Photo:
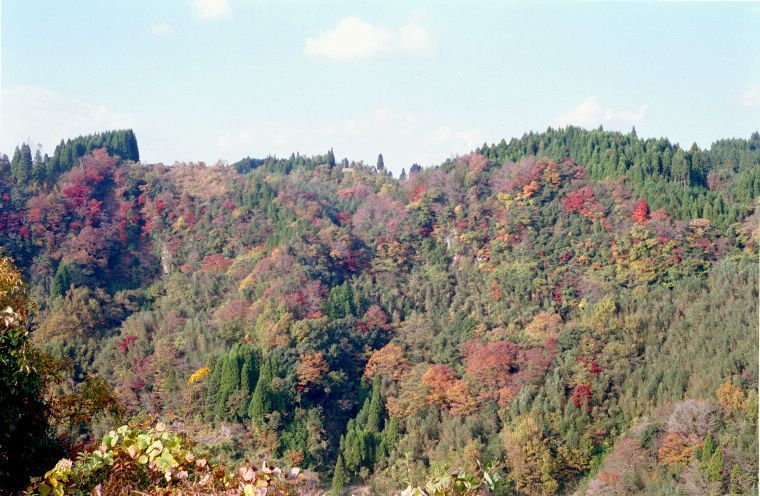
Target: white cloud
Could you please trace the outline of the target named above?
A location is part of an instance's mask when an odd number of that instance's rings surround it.
[[[307,39],[305,44],[304,51],[306,55],[330,58],[336,60],[345,60],[369,58],[383,54],[392,54],[423,55],[431,52],[432,44],[430,36],[426,28],[414,20],[397,29],[386,29],[375,26],[356,17],[351,16],[341,20],[334,29],[320,33],[317,37]]]
[[[227,0],[194,0],[194,11],[197,18],[204,20],[224,18],[230,15],[231,11],[229,4]]]
[[[648,111],[648,105],[641,105],[637,110],[619,110],[605,105],[595,96],[591,96],[580,103],[572,109],[559,115],[554,123],[559,126],[570,125],[576,125],[589,128],[601,125],[608,127],[616,128],[633,126],[641,123],[644,119]]]
[[[743,106],[752,109],[760,109],[760,85],[752,85],[746,87],[739,96],[739,103]]]
[[[12,152],[15,146],[23,142],[28,142],[33,145],[42,144],[45,150],[49,153],[61,139],[112,129],[133,127],[134,123],[130,117],[114,112],[105,105],[93,104],[62,96],[48,89],[34,86],[15,86],[2,90],[0,96],[2,111],[0,118],[0,150],[7,154]]]
[[[172,27],[169,24],[161,22],[163,23],[156,23],[151,26],[151,31],[154,35],[159,37],[168,35],[172,33],[173,31]]]

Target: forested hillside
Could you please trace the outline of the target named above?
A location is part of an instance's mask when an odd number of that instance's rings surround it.
[[[760,136],[718,141],[707,150],[619,133],[569,127],[486,146],[432,168],[413,167],[394,179],[380,159],[376,165],[337,160],[331,149],[325,156],[246,159],[230,166],[141,164],[133,131],[110,132],[61,142],[53,157],[33,156],[27,144],[0,160],[0,255],[8,257],[0,304],[30,311],[5,320],[0,356],[22,372],[3,375],[0,487],[22,489],[30,476],[43,476],[61,458],[91,460],[106,432],[130,420],[132,429],[162,423],[141,435],[170,442],[163,429],[196,440],[195,455],[230,468],[245,460],[306,469],[337,494],[359,484],[380,495],[418,486],[437,494],[551,495],[556,494],[757,494],[758,342],[758,197],[760,193]],[[128,480],[121,489],[152,486],[171,490],[173,467],[165,478]],[[94,467],[76,489],[89,490],[112,469]],[[17,291],[10,260],[22,272],[29,300],[10,299]],[[34,486],[41,495],[59,473],[82,473],[77,462]],[[107,438],[110,447],[139,434],[125,431]],[[186,481],[205,474],[177,468]]]

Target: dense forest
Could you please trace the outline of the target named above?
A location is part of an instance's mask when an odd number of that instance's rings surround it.
[[[760,135],[718,141],[706,150],[623,133],[567,127],[488,145],[428,169],[415,164],[395,179],[379,156],[376,165],[337,159],[335,155],[246,158],[234,164],[142,164],[132,130],[109,132],[62,141],[50,158],[24,144],[0,160],[0,356],[0,491],[50,494],[304,494],[308,493],[560,495],[703,495],[758,494],[758,198],[760,194]]]

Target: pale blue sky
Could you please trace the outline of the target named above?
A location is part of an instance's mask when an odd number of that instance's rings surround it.
[[[427,166],[480,145],[567,123],[628,131],[634,124],[640,136],[665,136],[688,147],[694,141],[704,146],[721,137],[747,137],[760,126],[760,3],[614,2],[555,3],[489,2],[255,2],[244,0],[135,0],[123,1],[3,0],[2,5],[1,115],[0,150],[9,153],[21,140],[41,143],[48,152],[60,138],[126,125],[135,129],[144,162],[236,160],[246,155],[321,153],[333,146],[337,156],[374,163],[379,151],[395,172],[415,161]]]

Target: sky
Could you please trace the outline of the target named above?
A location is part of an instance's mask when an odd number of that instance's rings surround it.
[[[705,148],[718,138],[748,137],[760,127],[760,3],[636,2],[385,1],[381,2],[208,0],[0,0],[0,151],[9,154],[23,141],[51,152],[60,139],[114,128],[134,128],[144,163],[236,161],[245,156],[316,154],[334,148],[336,157],[375,163],[378,153],[383,153],[385,165],[396,173],[416,162],[427,167],[480,145],[569,124],[629,132],[634,125],[640,137],[666,137],[687,147],[695,142]]]

